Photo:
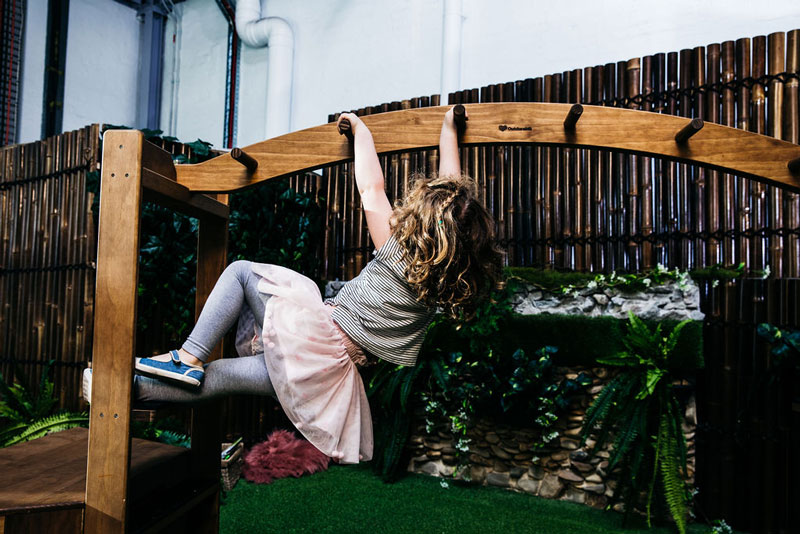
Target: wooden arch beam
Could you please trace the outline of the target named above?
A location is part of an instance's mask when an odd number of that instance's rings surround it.
[[[787,166],[788,162],[800,158],[800,146],[773,138],[729,127],[708,123],[685,143],[676,142],[675,135],[686,126],[690,119],[656,113],[600,106],[585,106],[579,122],[571,130],[563,126],[572,104],[536,103],[466,104],[469,115],[468,126],[461,140],[462,145],[527,144],[603,149],[672,160],[750,178],[791,191],[800,192],[800,174],[793,174]],[[196,165],[177,165],[177,181],[191,190],[201,192],[230,192],[249,187],[266,180],[344,162],[353,158],[351,143],[337,132],[336,125],[331,123],[291,133],[244,147],[243,151],[258,163],[253,173],[227,154]],[[442,119],[447,107],[441,106],[384,113],[362,117],[373,134],[377,151],[381,154],[437,147]]]

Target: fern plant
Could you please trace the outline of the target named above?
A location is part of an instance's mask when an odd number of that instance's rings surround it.
[[[649,527],[657,495],[661,497],[679,532],[685,534],[690,495],[686,484],[686,446],[682,428],[682,411],[672,388],[673,377],[668,368],[681,330],[689,321],[680,322],[669,334],[662,333],[660,325],[652,332],[643,321],[629,312],[628,332],[623,340],[625,350],[607,359],[599,359],[598,363],[621,368],[621,372],[605,386],[587,411],[581,434],[583,442],[592,434],[596,434],[595,450],[601,450],[606,443],[611,443],[608,472],[620,465],[620,481],[614,496],[625,501],[626,518],[638,506],[643,505]]]
[[[54,360],[46,363],[37,391],[33,391],[25,380],[23,372],[16,372],[16,382],[9,385],[0,373],[0,448],[35,439],[50,433],[88,424],[88,414],[66,412],[52,413],[57,401],[54,395],[54,385],[49,375]]]

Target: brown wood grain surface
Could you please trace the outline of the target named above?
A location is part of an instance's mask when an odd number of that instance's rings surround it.
[[[39,439],[5,448],[0,450],[0,472],[2,476],[0,487],[0,514],[7,515],[38,510],[83,507],[87,472],[87,442],[90,431],[79,427],[48,435]],[[134,501],[137,495],[150,492],[158,485],[158,479],[170,478],[169,484],[175,484],[178,477],[185,477],[189,469],[189,450],[180,447],[134,438],[132,444],[130,477],[134,488],[138,489],[131,497]]]
[[[800,178],[791,174],[787,167],[787,161],[800,156],[800,147],[788,142],[716,124],[708,124],[687,143],[677,144],[673,138],[689,121],[685,118],[634,110],[586,105],[581,119],[574,130],[565,130],[563,124],[571,105],[555,103],[466,104],[470,119],[462,140],[463,145],[532,143],[536,144],[607,149],[670,159],[751,178],[794,191],[800,191]],[[331,123],[295,132],[254,144],[243,149],[259,162],[257,172],[250,174],[228,154],[199,164],[176,166],[178,182],[195,191],[227,192],[246,188],[265,180],[352,159],[352,148],[347,139],[337,133],[335,124]],[[411,109],[362,117],[371,131],[379,154],[436,147],[445,107]]]
[[[102,165],[97,266],[93,360],[94,384],[90,414],[89,458],[87,470],[85,532],[123,532],[126,515],[126,501],[130,455],[130,413],[132,393],[133,360],[135,345],[136,305],[138,270],[139,232],[142,196],[143,137],[140,131],[114,130],[105,133]]]

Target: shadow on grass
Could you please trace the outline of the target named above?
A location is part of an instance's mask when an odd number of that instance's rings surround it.
[[[472,486],[450,482],[448,488],[442,487],[441,479],[420,475],[409,475],[395,484],[385,484],[366,466],[334,466],[327,471],[297,479],[291,478],[278,480],[269,485],[251,484],[243,480],[227,495],[221,510],[221,533],[260,532],[303,533],[360,533],[423,534],[432,533],[485,534],[489,533],[586,534],[621,532],[628,534],[664,534],[676,532],[673,527],[665,526],[647,529],[643,521],[622,530],[621,514],[596,510],[580,504],[543,499],[498,488]],[[688,531],[694,534],[710,532],[710,527],[693,524]]]

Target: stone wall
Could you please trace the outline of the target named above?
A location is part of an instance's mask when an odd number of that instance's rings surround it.
[[[585,412],[591,402],[612,377],[609,369],[591,368],[559,368],[556,374],[573,379],[581,371],[593,380],[584,394],[576,397],[567,411],[560,416],[554,427],[559,435],[542,448],[535,448],[541,441],[540,431],[522,426],[495,423],[488,419],[480,419],[468,433],[470,439],[469,450],[464,461],[455,447],[448,420],[435,421],[432,433],[427,433],[424,407],[417,406],[409,446],[412,456],[407,470],[449,479],[468,480],[476,484],[502,487],[547,498],[565,500],[602,508],[608,504],[616,485],[617,469],[608,472],[609,445],[595,451],[595,440],[590,438],[581,446],[579,434]],[[694,470],[694,430],[696,423],[694,397],[686,406],[684,431],[687,441],[689,478],[693,482]]]
[[[688,319],[702,320],[704,316],[700,310],[700,298],[698,286],[689,280],[683,284],[672,281],[662,285],[653,286],[642,292],[627,293],[615,288],[587,287],[568,294],[560,294],[543,291],[529,285],[521,285],[516,289],[512,302],[515,312],[525,315],[533,315],[545,313],[554,314],[579,315],[592,317],[605,316],[627,319],[629,310],[640,318],[660,321],[669,319],[680,320]]]
[[[595,452],[593,438],[581,446],[579,434],[586,410],[612,376],[609,368],[588,368],[559,368],[558,375],[573,379],[582,371],[593,380],[583,395],[576,397],[568,411],[560,416],[555,426],[558,436],[542,448],[533,448],[534,444],[541,443],[541,436],[532,428],[499,424],[487,419],[479,420],[469,432],[470,443],[466,461],[462,460],[454,444],[448,421],[436,421],[433,432],[427,434],[424,407],[417,407],[409,444],[413,455],[407,470],[441,477],[468,480],[477,484],[499,486],[548,498],[566,500],[603,508],[608,504],[616,486],[615,471],[608,473],[609,445]],[[610,316],[626,320],[629,311],[644,319],[703,320],[699,307],[699,289],[690,279],[681,284],[675,282],[651,287],[639,293],[625,293],[617,289],[593,287],[577,290],[567,294],[555,294],[524,285],[516,289],[513,299],[514,311],[523,314],[539,314],[543,313],[593,316]],[[692,483],[694,475],[694,431],[696,424],[695,402],[693,395],[687,403],[684,421],[684,432],[687,439],[689,479]]]

